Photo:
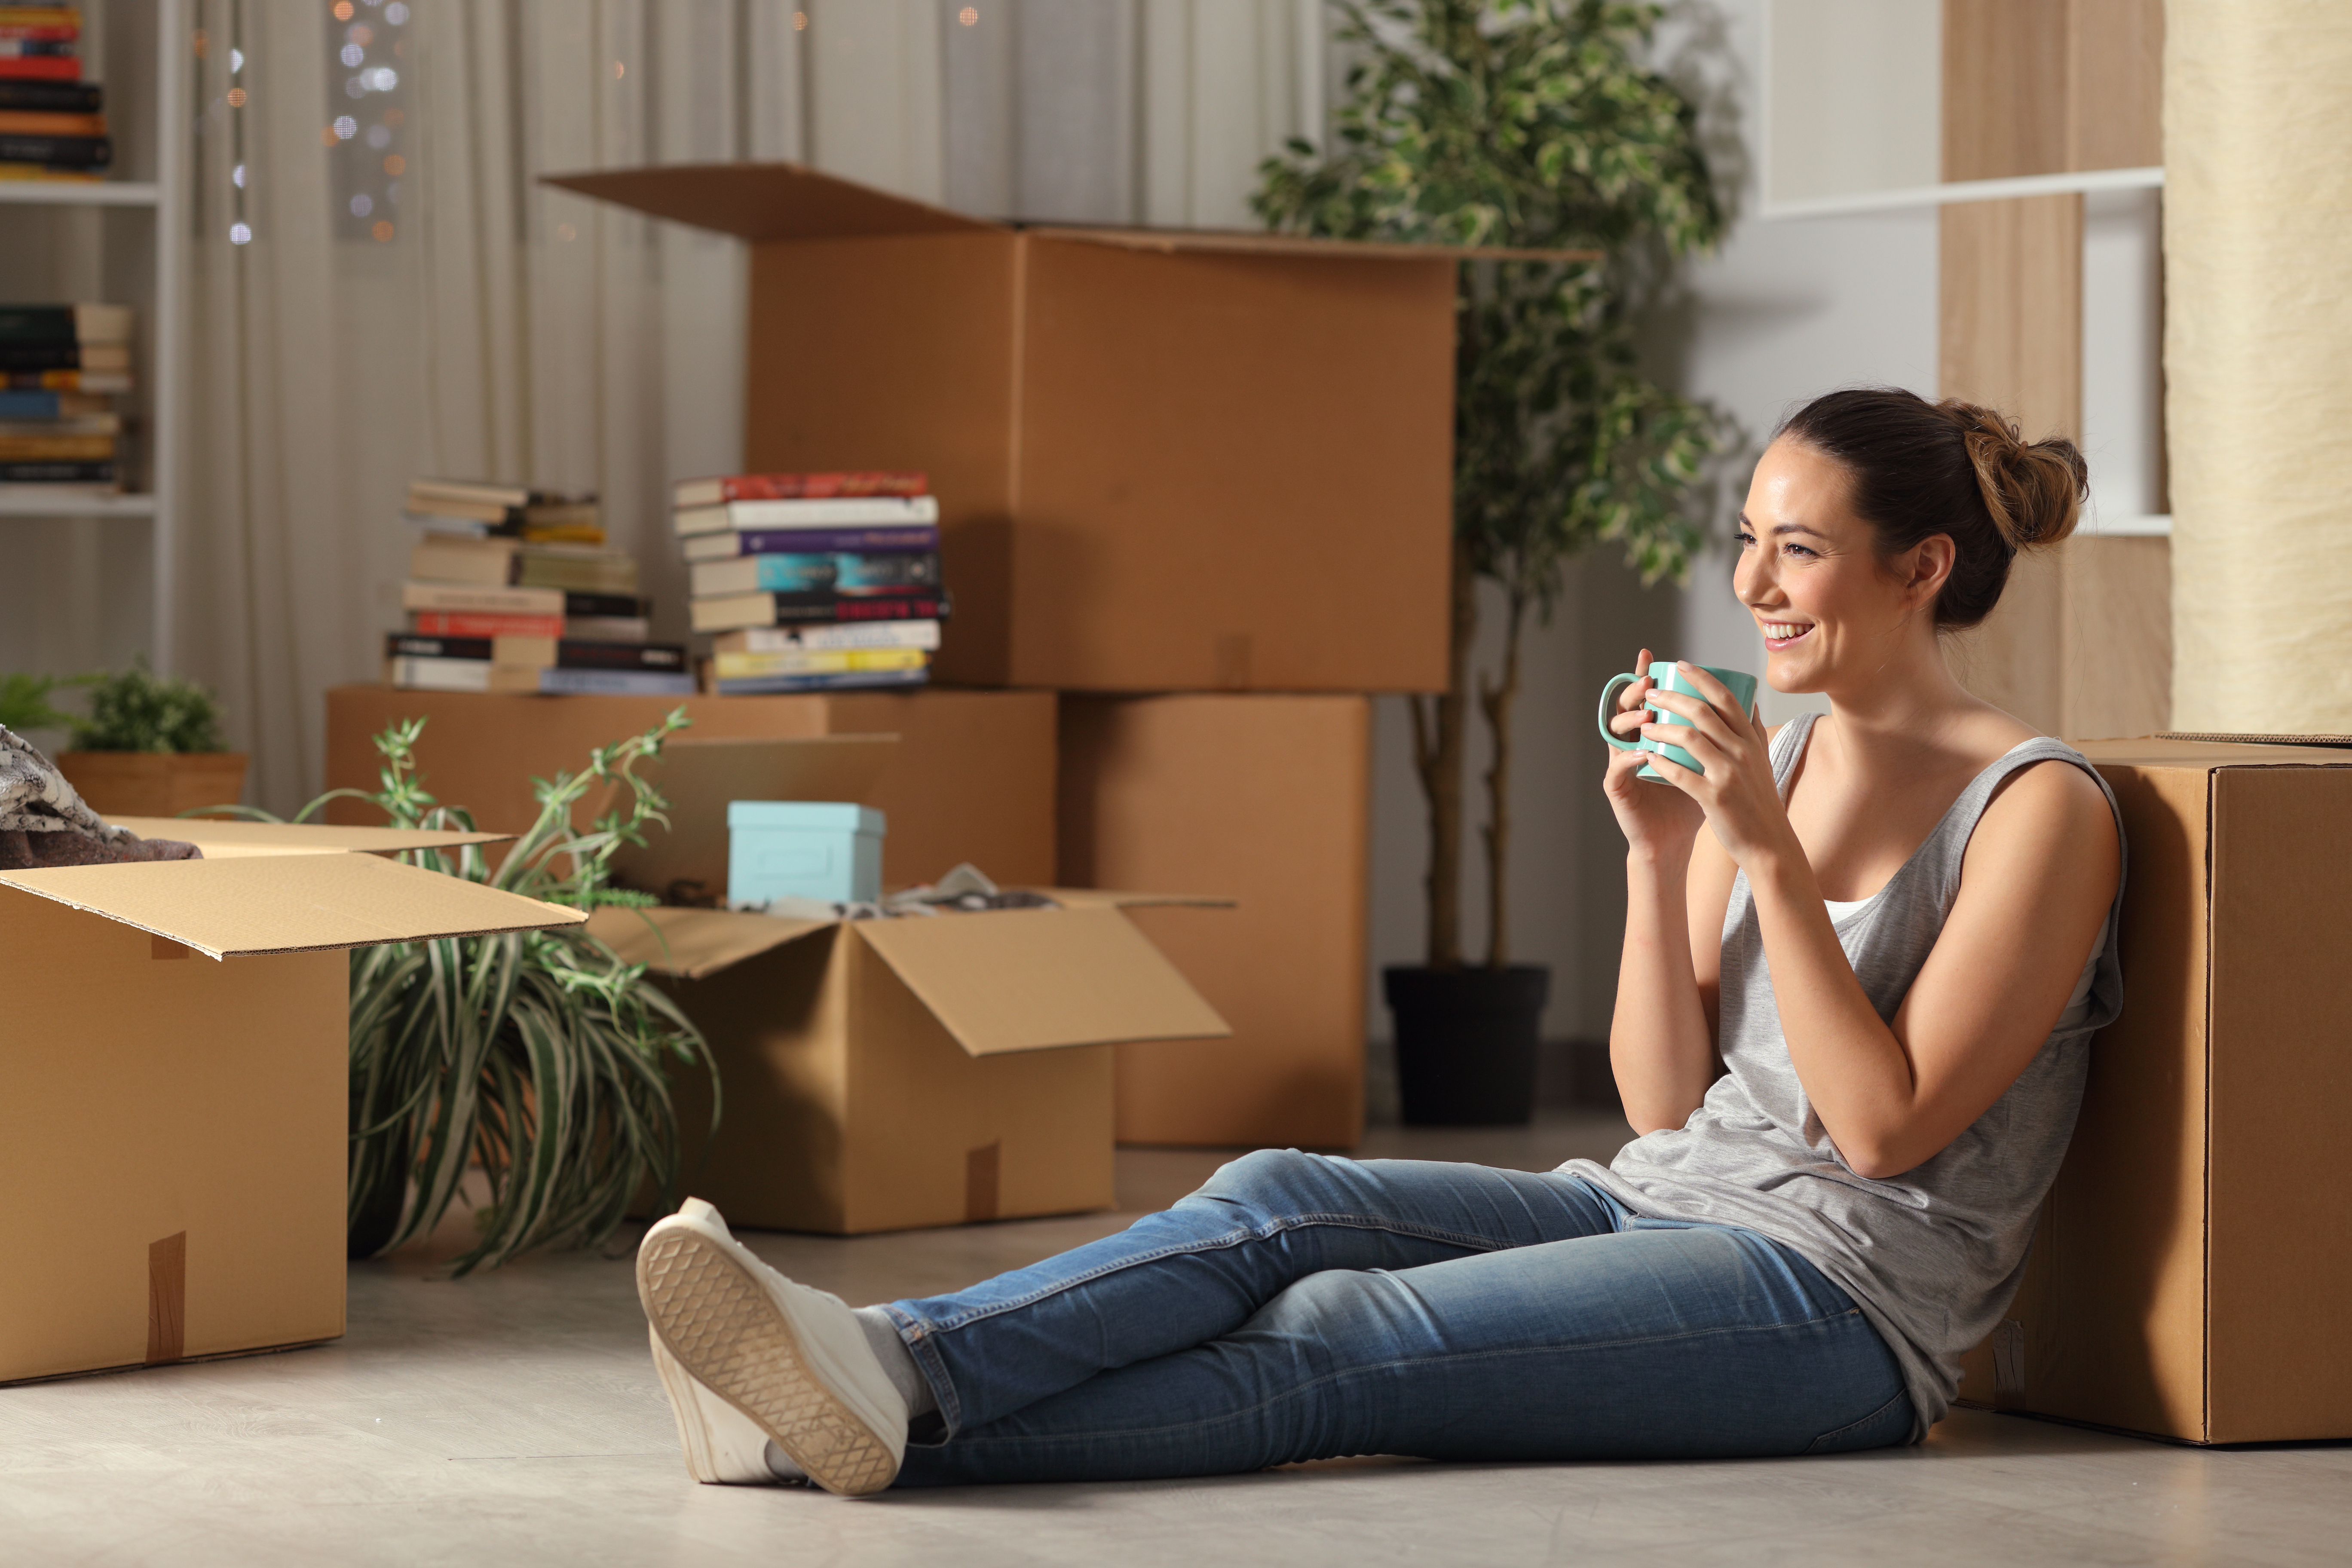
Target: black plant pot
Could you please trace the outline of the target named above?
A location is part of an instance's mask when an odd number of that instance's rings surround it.
[[[1402,1118],[1410,1126],[1525,1125],[1532,1119],[1540,1016],[1549,990],[1548,967],[1516,965],[1499,971],[1472,966],[1456,971],[1435,971],[1417,966],[1391,966],[1383,970],[1384,992],[1394,1019]]]

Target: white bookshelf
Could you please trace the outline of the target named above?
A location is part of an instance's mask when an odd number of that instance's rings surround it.
[[[145,653],[157,671],[172,667],[184,368],[184,282],[188,237],[189,108],[193,37],[188,0],[82,0],[84,77],[103,83],[115,156],[110,177],[99,183],[0,182],[0,251],[24,258],[6,267],[5,294],[20,303],[97,300],[130,304],[134,310],[133,391],[122,405],[140,432],[141,462],[128,477],[134,488],[116,495],[0,494],[0,526],[10,528],[46,520],[142,522],[148,557]],[[59,590],[80,600],[95,591],[83,584]],[[82,552],[94,561],[103,553],[94,542]],[[47,279],[33,256],[49,256]],[[16,543],[0,531],[0,548]]]

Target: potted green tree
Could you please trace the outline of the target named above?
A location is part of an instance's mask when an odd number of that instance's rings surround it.
[[[1522,635],[1530,618],[1549,618],[1570,557],[1601,540],[1619,542],[1645,580],[1683,575],[1702,538],[1685,500],[1722,439],[1718,416],[1644,379],[1636,366],[1633,322],[1679,256],[1713,244],[1723,224],[1688,98],[1642,59],[1662,6],[1601,0],[1335,0],[1353,61],[1328,155],[1301,142],[1263,165],[1255,208],[1273,228],[1296,234],[1593,252],[1591,261],[1465,261],[1458,285],[1454,559],[1449,685],[1441,696],[1412,699],[1414,756],[1431,822],[1426,963],[1383,972],[1396,1031],[1403,1117],[1413,1123],[1523,1123],[1531,1113],[1538,1036],[1549,972],[1510,963],[1507,910],[1513,704],[1519,689]],[[1474,696],[1494,743],[1486,782],[1488,949],[1482,963],[1465,963],[1461,934],[1463,781],[1479,579],[1500,588],[1506,616],[1500,671],[1480,673]]]
[[[55,759],[59,771],[100,816],[170,816],[218,805],[234,805],[243,794],[247,756],[225,750],[221,736],[221,710],[213,693],[193,683],[154,676],[142,659],[127,669],[79,678],[73,683],[89,689],[88,718],[68,718],[73,744]]]

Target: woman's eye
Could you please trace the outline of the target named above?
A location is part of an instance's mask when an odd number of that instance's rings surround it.
[[[1814,557],[1817,552],[1808,547],[1791,542],[1783,547],[1790,555],[1803,557]]]
[[[1756,542],[1753,534],[1746,530],[1738,530],[1735,536],[1739,546],[1743,550],[1753,547]]]

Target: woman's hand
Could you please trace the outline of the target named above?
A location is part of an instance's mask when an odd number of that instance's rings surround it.
[[[1647,752],[1612,750],[1603,788],[1632,852],[1655,861],[1675,861],[1687,857],[1705,814],[1683,793],[1634,776],[1643,764],[1665,761]],[[1645,673],[1621,691],[1610,729],[1622,739],[1631,740],[1644,732],[1651,718],[1648,710],[1654,685]],[[1651,649],[1643,648],[1633,668],[1645,672],[1652,659]]]
[[[1753,869],[1754,856],[1789,849],[1801,854],[1773,774],[1767,731],[1717,679],[1699,667],[1682,661],[1676,668],[1699,695],[1652,689],[1643,700],[1649,708],[1672,712],[1690,721],[1686,726],[1660,721],[1638,726],[1643,738],[1683,748],[1702,764],[1703,774],[1661,755],[1650,759],[1656,771],[1684,796],[1700,809],[1727,854],[1743,868]]]

